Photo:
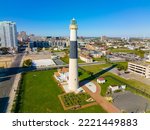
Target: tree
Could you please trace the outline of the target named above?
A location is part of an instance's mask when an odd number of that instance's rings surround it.
[[[32,64],[32,60],[30,59],[28,59],[23,62],[23,67],[30,67]]]
[[[1,49],[0,47],[0,51],[2,51],[2,54],[8,54],[9,48],[3,47]]]
[[[127,69],[127,65],[118,64],[117,67],[117,68],[119,71],[124,70],[126,71]]]

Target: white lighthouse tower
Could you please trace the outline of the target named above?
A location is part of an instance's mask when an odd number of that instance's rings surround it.
[[[70,51],[69,66],[69,88],[70,90],[75,92],[79,87],[78,76],[78,60],[77,62],[78,57],[77,42],[77,30],[78,28],[76,20],[74,18],[71,20],[70,29]]]

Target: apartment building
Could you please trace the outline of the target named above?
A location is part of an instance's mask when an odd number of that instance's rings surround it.
[[[128,71],[138,74],[146,78],[150,78],[150,63],[148,62],[144,62],[141,61],[137,62],[129,62],[128,65]]]

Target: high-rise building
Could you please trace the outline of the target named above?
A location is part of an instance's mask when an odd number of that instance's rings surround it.
[[[79,88],[78,75],[78,59],[77,61],[78,57],[77,42],[77,30],[78,28],[77,23],[75,19],[72,19],[70,27],[70,52],[69,67],[69,88],[71,91],[75,91]]]
[[[0,47],[4,47],[15,48],[17,47],[17,33],[16,24],[15,22],[7,21],[4,21],[0,22]]]

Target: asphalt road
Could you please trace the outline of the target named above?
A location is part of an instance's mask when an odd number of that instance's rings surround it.
[[[56,69],[54,68],[58,69],[57,68],[65,67],[69,67],[69,65],[68,64],[62,65],[57,65],[46,67],[37,67],[39,68],[31,67],[29,68],[17,67],[18,65],[17,63],[17,65],[11,68],[9,68],[5,70],[7,72],[0,72],[0,78],[4,77],[7,78],[5,77],[10,77],[10,76],[18,74],[24,72],[26,72],[34,70],[43,70]],[[95,62],[91,63],[83,63],[77,64],[80,66],[78,67],[83,66],[97,65],[104,64],[107,62]]]
[[[11,69],[5,69],[5,70],[0,72],[0,113],[2,112],[6,112],[7,107],[9,99],[10,99],[9,96],[10,92],[12,88],[12,86],[15,80],[16,75],[18,71],[23,55],[24,54],[17,54],[15,57],[15,59],[13,63],[11,64],[11,68],[17,68],[14,70],[16,73],[16,74],[10,75],[9,76],[10,70]],[[6,76],[7,74],[7,78]]]

